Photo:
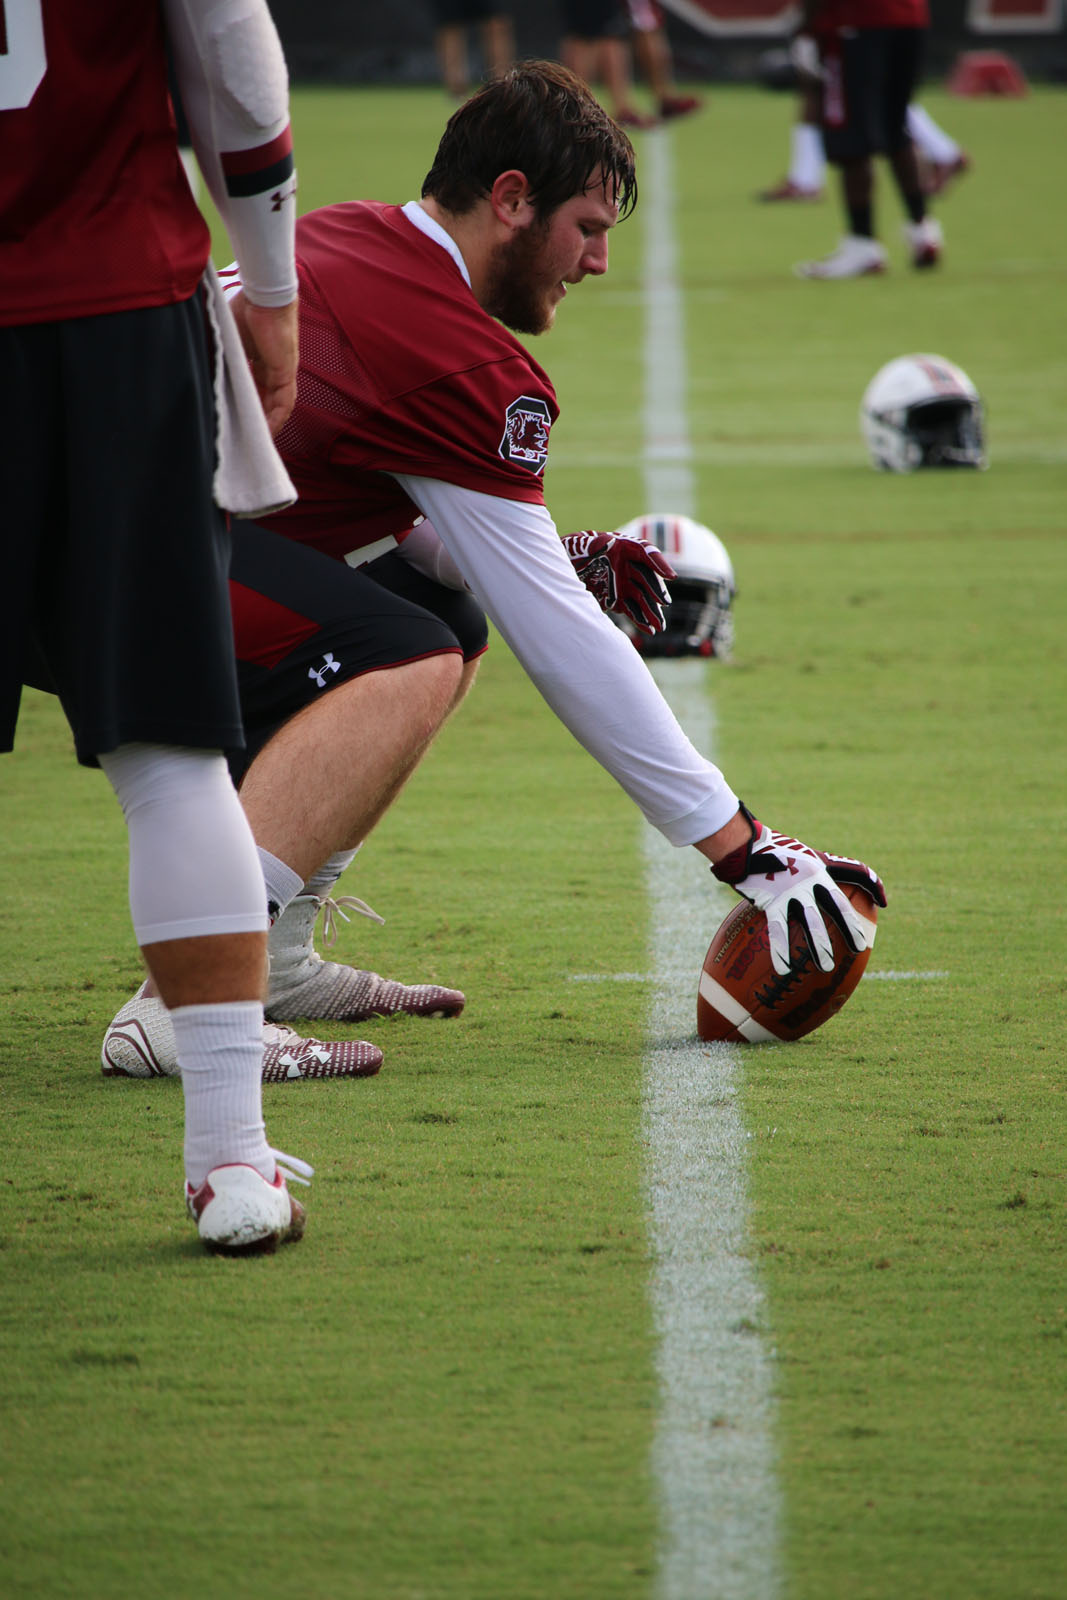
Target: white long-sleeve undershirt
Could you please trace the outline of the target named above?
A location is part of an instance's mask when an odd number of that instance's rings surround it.
[[[575,573],[546,507],[499,498],[442,481],[395,474],[396,481],[431,523],[474,594],[547,703],[589,753],[616,779],[647,819],[675,846],[693,845],[724,826],[738,810],[738,800],[718,768],[698,752],[682,730],[631,641],[604,614]]]

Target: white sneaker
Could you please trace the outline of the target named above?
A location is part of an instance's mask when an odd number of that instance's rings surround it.
[[[305,1163],[272,1151],[278,1163],[273,1183],[266,1180],[254,1167],[239,1163],[221,1165],[213,1169],[195,1190],[187,1181],[185,1187],[186,1206],[191,1217],[197,1222],[200,1238],[210,1250],[227,1253],[272,1252],[279,1243],[301,1239],[307,1219],[303,1206],[289,1195],[285,1176],[307,1183],[313,1170]]]
[[[466,1000],[462,992],[432,984],[406,985],[370,972],[323,959],[314,949],[313,932],[320,910],[325,910],[324,935],[327,945],[336,941],[336,914],[348,921],[344,908],[350,907],[381,921],[363,902],[347,896],[322,899],[312,896],[298,896],[289,905],[269,933],[270,977],[264,1015],[274,1020],[298,1017],[354,1023],[373,1017],[388,1017],[400,1014],[428,1017],[454,1017],[462,1012]]]
[[[911,252],[913,265],[920,270],[935,266],[940,260],[944,245],[943,231],[938,220],[929,216],[919,223],[905,223],[903,231]]]
[[[887,263],[887,253],[879,242],[871,238],[848,235],[843,238],[831,254],[818,260],[797,263],[793,271],[800,277],[820,279],[840,279],[884,273]]]
[[[170,1014],[158,998],[146,996],[145,985],[117,1013],[106,1032],[101,1053],[103,1075],[145,1078],[179,1075],[176,1043]],[[303,1037],[288,1027],[266,1022],[264,1029],[263,1082],[281,1082],[301,1079],[366,1077],[376,1074],[383,1063],[382,1050],[366,1041],[327,1042]]]

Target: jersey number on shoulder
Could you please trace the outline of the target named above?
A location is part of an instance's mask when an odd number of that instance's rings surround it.
[[[29,105],[45,74],[46,66],[42,11],[42,0],[0,0],[0,111],[22,109]]]

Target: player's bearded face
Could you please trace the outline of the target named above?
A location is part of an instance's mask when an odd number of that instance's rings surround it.
[[[496,246],[489,264],[484,309],[513,331],[536,335],[546,331],[553,323],[558,297],[559,273],[549,251],[550,219],[532,222],[528,227],[518,230],[506,241]]]
[[[570,198],[542,219],[534,218],[496,247],[488,262],[484,308],[512,330],[539,335],[552,325],[558,304],[566,296],[567,286],[579,283],[589,274],[602,275],[608,268],[608,235],[617,220],[618,205],[597,179],[590,188]]]

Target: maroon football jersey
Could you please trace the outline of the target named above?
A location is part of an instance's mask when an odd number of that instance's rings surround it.
[[[450,253],[410,222],[399,207],[358,201],[326,207],[298,219],[296,244],[300,286],[300,367],[296,408],[277,441],[299,496],[298,503],[269,521],[281,532],[336,556],[410,527],[417,513],[388,472],[432,478],[504,498],[541,504],[549,431],[559,412],[551,381],[518,340],[480,307]]]
[[[158,5],[139,0],[0,0],[0,323],[13,324],[55,320],[170,303],[191,295],[203,271],[211,242],[181,166],[167,84],[162,18]]]

